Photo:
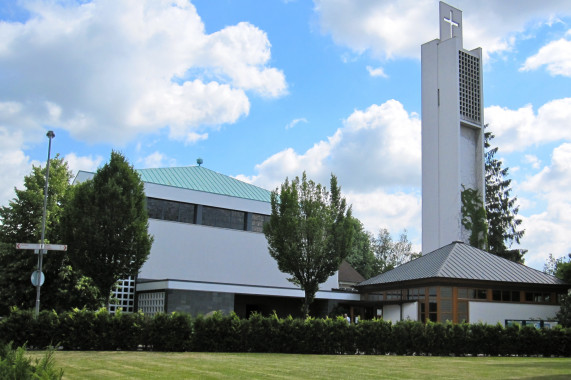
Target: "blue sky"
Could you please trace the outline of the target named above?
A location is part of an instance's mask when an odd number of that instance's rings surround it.
[[[399,1],[303,0],[93,1],[4,1],[0,3],[0,156],[0,204],[6,205],[32,165],[45,164],[47,153],[47,129],[55,130],[52,151],[66,157],[72,170],[94,170],[108,159],[112,148],[123,152],[136,168],[194,165],[201,156],[205,167],[272,190],[286,178],[306,172],[310,178],[325,184],[334,172],[356,215],[372,233],[386,226],[395,236],[405,229],[420,251],[421,188],[420,119],[420,45],[438,37],[438,1],[429,0]],[[549,252],[558,258],[571,252],[571,199],[571,2],[560,0],[455,1],[449,3],[463,11],[465,49],[482,47],[485,55],[484,78],[485,119],[496,136],[499,156],[509,168],[526,233],[520,246],[529,250],[525,263],[541,270]]]

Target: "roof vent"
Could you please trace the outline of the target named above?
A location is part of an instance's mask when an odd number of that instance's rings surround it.
[[[196,161],[199,167],[202,165],[203,161],[203,160],[202,158],[198,158]]]

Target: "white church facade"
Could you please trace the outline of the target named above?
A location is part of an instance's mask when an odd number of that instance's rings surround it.
[[[149,216],[149,232],[155,239],[148,259],[141,269],[137,278],[120,281],[118,292],[119,304],[110,308],[120,307],[131,312],[135,307],[147,314],[178,311],[195,315],[218,311],[226,313],[235,312],[244,318],[254,311],[269,314],[275,311],[281,316],[299,315],[304,295],[303,291],[286,279],[290,276],[279,271],[276,261],[269,254],[266,239],[261,229],[270,212],[270,191],[240,181],[201,166],[146,169],[137,170],[144,184]],[[359,295],[354,291],[343,291],[351,281],[351,268],[343,268],[321,284],[312,310],[318,315],[326,315],[339,303],[353,303],[359,301]],[[93,173],[81,171],[75,181],[81,182],[92,177]]]

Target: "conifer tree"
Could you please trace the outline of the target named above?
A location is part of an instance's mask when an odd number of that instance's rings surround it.
[[[519,211],[519,205],[517,205],[517,197],[511,195],[512,190],[509,176],[509,168],[502,166],[502,162],[495,157],[498,151],[498,147],[491,148],[490,142],[494,137],[493,132],[487,131],[485,134],[485,154],[486,212],[488,224],[488,250],[489,252],[512,261],[523,263],[523,256],[527,250],[515,249],[510,249],[514,242],[519,244],[526,230],[521,230],[520,227],[522,220],[516,217]]]

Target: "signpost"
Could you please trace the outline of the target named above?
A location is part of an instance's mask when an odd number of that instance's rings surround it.
[[[43,255],[47,253],[48,250],[54,250],[67,251],[67,245],[51,244],[45,244],[45,235],[46,213],[48,192],[51,144],[52,140],[55,136],[54,132],[50,130],[46,135],[49,139],[48,154],[46,168],[46,175],[44,193],[43,212],[42,219],[41,240],[41,244],[25,243],[16,243],[16,249],[34,249],[38,255],[38,265],[37,270],[32,273],[31,281],[34,286],[36,286],[36,299],[35,316],[38,317],[40,305],[40,290],[45,278],[44,274],[42,273]]]
[[[24,243],[17,243],[16,245],[16,249],[29,250],[37,250],[35,251],[43,250],[47,251],[50,250],[63,251],[67,251],[67,245],[57,244],[44,244]],[[45,255],[48,252],[44,252]],[[37,253],[39,252],[34,252]]]

